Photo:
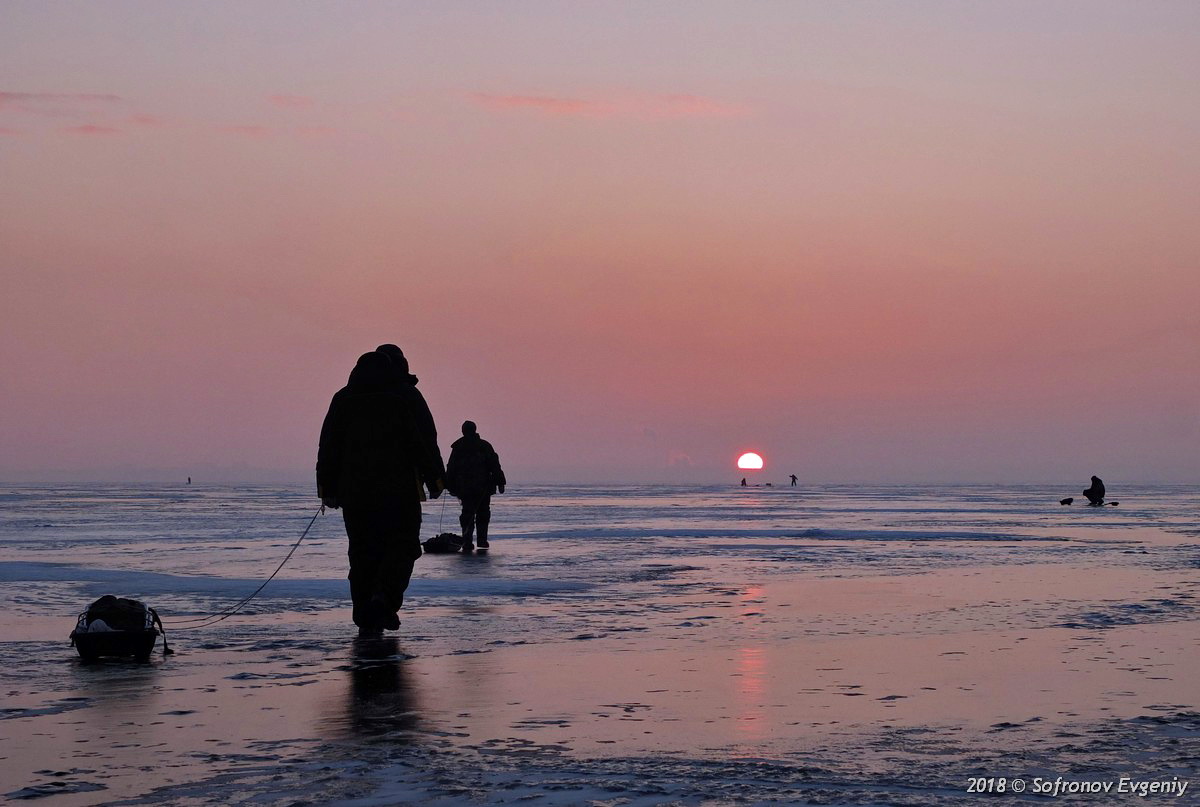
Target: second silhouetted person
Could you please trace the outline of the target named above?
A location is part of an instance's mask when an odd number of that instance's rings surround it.
[[[504,493],[506,481],[498,456],[492,445],[478,436],[476,424],[471,421],[465,421],[462,426],[463,437],[453,443],[446,473],[446,485],[450,493],[460,499],[462,506],[460,521],[463,539],[463,552],[468,553],[474,550],[473,536],[478,532],[478,545],[480,549],[488,549],[488,527],[490,520],[490,498],[497,492]]]

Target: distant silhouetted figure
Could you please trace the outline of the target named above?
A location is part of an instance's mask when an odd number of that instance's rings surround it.
[[[478,531],[478,545],[480,549],[488,549],[488,527],[490,520],[490,499],[496,492],[504,494],[506,479],[497,454],[490,443],[479,437],[475,422],[465,421],[462,425],[463,436],[453,443],[446,473],[446,488],[461,501],[462,509],[460,519],[463,541],[463,553],[470,553],[474,549],[473,534]]]
[[[1083,491],[1083,495],[1087,498],[1090,506],[1103,506],[1106,493],[1104,484],[1100,478],[1093,475],[1091,478],[1091,486],[1087,489]]]
[[[742,478],[740,484],[740,486],[744,487],[748,487],[746,478]]]
[[[322,427],[317,466],[318,495],[327,507],[342,508],[349,544],[350,582],[354,621],[362,635],[371,636],[399,628],[398,614],[416,559],[422,554],[419,539],[422,492],[419,479],[437,479],[442,460],[424,437],[407,399],[398,387],[395,366],[385,355],[376,351],[360,357],[347,385],[334,395]],[[431,497],[440,496],[440,486],[430,486]]]
[[[187,483],[188,485],[192,484],[192,480],[190,476],[188,476],[187,479]]]
[[[791,474],[790,477],[791,482],[791,486],[797,486],[798,478],[795,474]]]

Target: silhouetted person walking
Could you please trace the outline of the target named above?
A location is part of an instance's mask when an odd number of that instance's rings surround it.
[[[497,454],[490,443],[479,437],[475,422],[465,421],[462,425],[463,437],[453,443],[446,473],[446,488],[462,502],[462,512],[460,518],[463,540],[463,553],[469,553],[474,549],[473,534],[478,531],[478,545],[480,549],[488,549],[488,527],[490,520],[490,498],[497,492],[504,494],[506,480]]]
[[[790,477],[791,482],[791,486],[797,486],[798,478],[795,474],[791,474]]]
[[[1106,493],[1105,487],[1103,481],[1098,477],[1093,475],[1091,478],[1091,486],[1087,489],[1083,491],[1083,495],[1087,498],[1091,506],[1103,506]]]
[[[399,626],[398,614],[416,560],[421,554],[419,535],[421,521],[422,479],[438,479],[441,459],[421,433],[412,408],[398,388],[395,365],[385,355],[376,351],[360,357],[346,387],[335,393],[322,427],[317,466],[318,493],[326,507],[341,508],[348,537],[349,575],[354,621],[362,635],[378,635],[385,629],[396,630]],[[431,498],[440,495],[441,488],[436,482],[429,487]]]

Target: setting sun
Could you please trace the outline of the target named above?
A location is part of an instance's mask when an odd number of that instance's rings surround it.
[[[764,466],[764,460],[759,454],[752,452],[746,452],[738,458],[737,465],[738,469],[745,470],[761,470]]]

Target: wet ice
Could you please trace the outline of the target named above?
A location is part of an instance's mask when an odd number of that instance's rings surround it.
[[[76,612],[103,592],[139,596],[159,608],[168,621],[218,611],[248,593],[288,549],[316,507],[308,491],[274,487],[244,490],[23,489],[0,492],[0,596],[6,609],[1,791],[13,798],[52,797],[55,804],[118,803],[326,802],[715,804],[738,801],[928,804],[959,802],[967,776],[1065,773],[1098,767],[1147,779],[1196,770],[1197,742],[1196,628],[1197,491],[1186,488],[1123,489],[1121,507],[1092,512],[1058,507],[1055,496],[1032,488],[861,489],[595,488],[546,487],[511,491],[496,509],[494,551],[486,557],[428,556],[419,562],[398,638],[377,648],[356,643],[351,634],[341,521],[327,514],[286,570],[238,617],[203,631],[172,635],[180,655],[146,665],[81,665],[64,642]],[[424,538],[438,526],[430,509]],[[148,758],[163,775],[146,776]]]

